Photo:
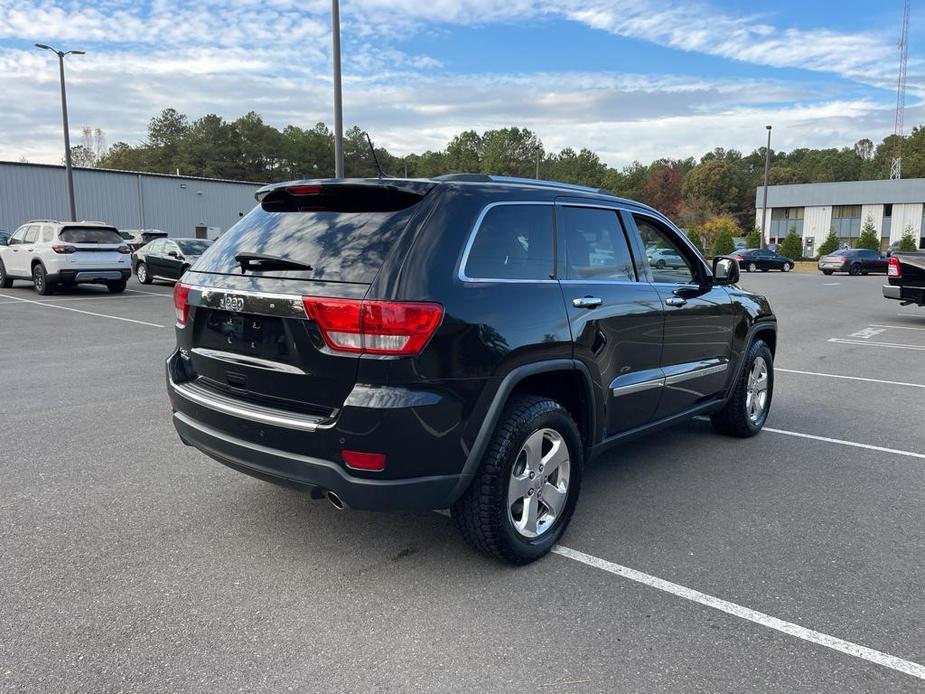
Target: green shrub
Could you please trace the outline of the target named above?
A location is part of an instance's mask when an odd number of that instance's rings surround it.
[[[779,251],[781,255],[798,261],[803,255],[803,245],[801,237],[797,233],[795,227],[791,227],[782,243]]]
[[[735,251],[735,247],[732,235],[729,230],[724,228],[719,231],[715,238],[712,249],[712,253],[714,256],[731,254]]]
[[[747,248],[757,248],[761,246],[761,230],[756,227],[750,232],[748,234],[746,238],[746,244]]]
[[[860,235],[856,241],[853,247],[867,249],[879,252],[880,248],[880,238],[873,224],[872,218],[868,216],[862,228]]]
[[[830,231],[824,242],[817,248],[820,255],[826,255],[833,252],[839,248],[839,241],[834,229],[830,229]]]
[[[912,230],[911,226],[907,226],[903,233],[897,250],[905,252],[910,251],[917,251],[917,245]]]
[[[704,247],[703,238],[700,232],[697,228],[691,228],[687,233],[688,238],[695,247],[702,252],[704,252]]]

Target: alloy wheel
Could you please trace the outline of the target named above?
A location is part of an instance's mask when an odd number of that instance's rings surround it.
[[[533,433],[527,438],[514,463],[509,481],[507,506],[509,519],[518,534],[531,540],[546,533],[565,510],[569,492],[570,468],[570,457],[567,443],[561,434],[554,429],[544,428]]]
[[[746,387],[746,397],[745,402],[746,412],[750,420],[756,424],[761,421],[766,409],[768,401],[769,371],[767,363],[763,357],[759,356],[755,359],[750,370]]]

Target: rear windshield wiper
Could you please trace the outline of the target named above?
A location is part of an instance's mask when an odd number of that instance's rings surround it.
[[[235,256],[235,260],[240,264],[241,268],[242,274],[246,273],[249,269],[270,270],[306,270],[310,271],[314,268],[309,264],[277,256],[251,253],[242,253]]]

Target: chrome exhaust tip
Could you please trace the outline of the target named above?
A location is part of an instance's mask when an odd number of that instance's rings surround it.
[[[346,505],[337,494],[332,491],[328,491],[324,494],[327,499],[336,510],[342,511],[346,509]]]

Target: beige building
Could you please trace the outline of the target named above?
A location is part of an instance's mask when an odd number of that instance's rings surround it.
[[[891,243],[899,240],[907,229],[911,231],[920,248],[925,249],[925,179],[894,180],[780,185],[768,187],[768,212],[765,238],[770,243],[779,243],[792,227],[802,237],[805,256],[817,256],[817,249],[829,234],[833,229],[841,242],[851,244],[860,234],[862,226],[869,220],[881,237],[881,247],[885,250]],[[756,193],[756,227],[762,228],[764,188],[759,186]]]

